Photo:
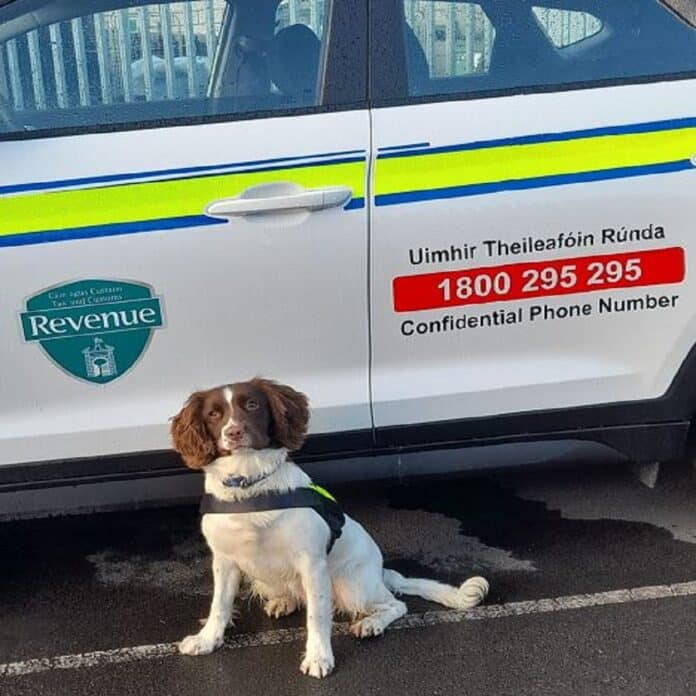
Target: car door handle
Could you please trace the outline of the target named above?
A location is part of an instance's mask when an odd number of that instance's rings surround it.
[[[231,217],[288,212],[301,210],[316,211],[341,206],[348,202],[352,195],[352,190],[344,186],[331,186],[313,189],[308,189],[293,183],[272,183],[251,187],[236,197],[213,201],[206,208],[206,214],[215,217]]]

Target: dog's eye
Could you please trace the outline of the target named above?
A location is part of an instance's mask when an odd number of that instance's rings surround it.
[[[212,410],[207,413],[208,417],[212,419],[216,419],[220,417],[220,413],[219,412],[215,410]]]
[[[246,401],[245,408],[247,411],[255,411],[259,409],[259,403],[252,399],[250,399]]]

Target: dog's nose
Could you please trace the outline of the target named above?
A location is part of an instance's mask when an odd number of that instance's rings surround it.
[[[237,426],[230,426],[225,432],[225,436],[230,439],[236,440],[241,438],[242,434],[241,428]]]

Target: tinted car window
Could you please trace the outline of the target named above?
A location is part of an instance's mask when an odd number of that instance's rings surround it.
[[[0,9],[0,132],[126,124],[210,115],[237,116],[252,112],[268,112],[317,106],[321,103],[321,90],[330,0],[204,0],[139,5],[123,0],[122,7],[99,10],[100,2],[47,1],[37,9],[37,0],[19,0]]]
[[[402,34],[408,96],[420,96],[554,86],[587,82],[620,81],[696,72],[696,31],[684,19],[657,0],[605,0],[551,0],[534,4],[518,0],[480,0],[476,3],[442,0],[402,0]]]
[[[532,10],[536,19],[546,35],[556,48],[563,48],[575,45],[593,36],[602,30],[602,24],[600,20],[590,13],[552,8],[541,6],[533,6]]]

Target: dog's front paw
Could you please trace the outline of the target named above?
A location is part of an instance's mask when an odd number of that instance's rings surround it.
[[[334,667],[334,659],[331,649],[326,653],[308,654],[301,663],[300,670],[303,674],[318,678],[323,678],[329,675],[332,671]]]
[[[350,625],[350,630],[352,634],[359,638],[377,637],[383,634],[385,629],[384,623],[378,618],[374,616],[368,616]]]
[[[294,598],[286,596],[270,599],[265,603],[264,608],[265,613],[270,617],[274,618],[278,618],[292,614],[299,608],[298,604]]]
[[[206,655],[211,653],[216,649],[221,646],[223,642],[223,638],[215,639],[201,633],[185,637],[178,645],[180,653],[188,655]]]

